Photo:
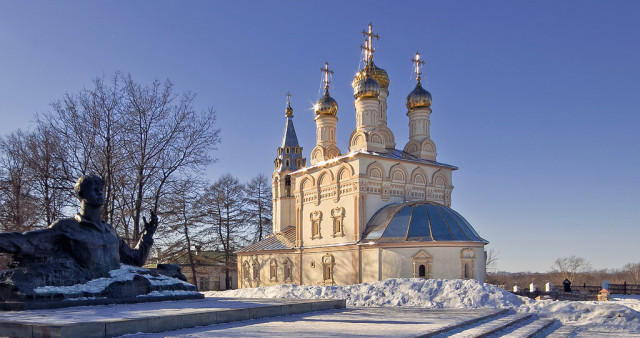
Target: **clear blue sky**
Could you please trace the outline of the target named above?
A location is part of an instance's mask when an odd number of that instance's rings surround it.
[[[432,136],[438,147],[438,160],[461,167],[454,174],[453,208],[461,212],[500,255],[497,269],[511,271],[548,271],[556,258],[574,255],[588,259],[595,268],[618,268],[626,263],[640,261],[640,1],[453,1],[449,2],[303,1],[63,1],[0,1],[0,135],[29,127],[35,113],[49,110],[49,103],[66,93],[79,91],[98,75],[112,76],[116,71],[130,72],[138,82],[147,83],[154,79],[171,79],[179,90],[197,93],[197,108],[215,107],[224,140],[214,154],[220,161],[208,170],[212,179],[228,171],[245,181],[259,173],[270,175],[284,125],[285,92],[291,91],[295,125],[307,158],[315,140],[312,104],[320,95],[321,67],[326,60],[334,71],[331,93],[339,104],[338,145],[345,152],[348,138],[355,125],[351,80],[359,65],[361,32],[370,21],[380,37],[375,55],[376,64],[387,70],[391,78],[388,118],[400,149],[409,137],[404,99],[414,85],[410,60],[418,50],[425,60],[426,87],[433,95]]]

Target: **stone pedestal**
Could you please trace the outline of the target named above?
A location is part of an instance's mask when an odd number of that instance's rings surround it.
[[[58,286],[25,287],[19,284],[12,284],[10,280],[0,282],[0,293],[4,301],[0,301],[0,310],[15,310],[38,309],[68,307],[72,306],[123,303],[131,303],[170,300],[203,298],[194,285],[187,283],[178,266],[172,265],[159,265],[155,268],[142,268],[122,264],[120,268],[109,272],[109,277],[95,279],[81,284]]]

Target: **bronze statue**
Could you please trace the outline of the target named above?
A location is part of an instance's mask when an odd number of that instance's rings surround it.
[[[138,266],[144,265],[153,242],[153,236],[158,224],[157,215],[152,211],[149,223],[143,216],[144,231],[136,247],[132,249],[118,236],[111,225],[101,220],[104,197],[103,191],[104,183],[103,179],[96,175],[87,175],[79,178],[74,189],[81,204],[81,212],[74,217],[57,220],[46,229],[20,233],[0,233],[0,252],[12,254],[12,259],[9,270],[0,271],[0,299],[7,299],[8,293],[16,293],[16,287],[26,294],[37,286],[52,285],[57,286],[78,284],[92,279],[109,276],[108,271],[119,268],[120,263]]]

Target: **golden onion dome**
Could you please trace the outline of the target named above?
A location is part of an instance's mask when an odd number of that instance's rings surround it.
[[[376,80],[370,76],[365,72],[365,76],[355,83],[354,88],[354,98],[368,97],[373,98],[377,98],[380,93],[380,86]]]
[[[314,110],[317,116],[324,115],[336,116],[338,109],[338,105],[336,101],[329,95],[329,91],[327,89],[322,98],[319,99],[314,106]]]
[[[369,74],[372,78],[378,82],[379,86],[384,89],[388,89],[390,81],[387,72],[383,69],[376,66],[371,60],[368,66]],[[358,81],[365,77],[365,69],[364,69],[357,72],[354,79],[352,83],[352,87],[356,88],[355,87]]]
[[[412,92],[407,96],[406,103],[406,107],[410,110],[417,108],[422,108],[426,107],[427,108],[431,106],[432,99],[431,95],[428,91],[423,88],[419,81],[416,86]]]

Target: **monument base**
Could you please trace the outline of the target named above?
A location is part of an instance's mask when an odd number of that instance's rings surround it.
[[[120,268],[109,272],[110,277],[94,279],[82,284],[59,286],[44,286],[31,288],[18,284],[0,283],[0,292],[4,301],[0,301],[0,310],[8,311],[56,308],[87,305],[98,305],[128,303],[139,303],[170,300],[193,299],[201,299],[205,297],[197,291],[197,287],[186,282],[178,266],[172,265],[159,265],[155,268],[150,269],[131,266],[122,264]]]
[[[8,312],[0,312],[0,336],[21,337],[65,337],[69,338],[110,337],[140,333],[156,333],[192,327],[270,317],[346,308],[346,300],[309,300],[287,299],[252,299],[206,298],[201,300],[186,300],[171,302],[78,307],[43,311],[35,310]]]
[[[183,300],[204,299],[204,295],[200,293],[195,293],[191,294],[158,296],[144,296],[132,298],[106,298],[84,299],[73,299],[56,301],[56,300],[43,301],[7,302],[0,302],[0,311],[21,311],[28,310],[51,309],[81,306],[108,305],[113,304],[128,304],[154,302]]]

